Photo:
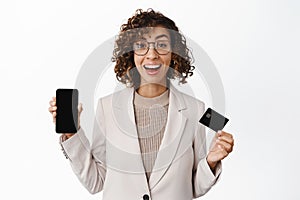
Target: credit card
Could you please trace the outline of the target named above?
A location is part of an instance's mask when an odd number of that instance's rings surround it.
[[[200,123],[213,130],[217,132],[218,130],[222,130],[225,126],[229,120],[229,119],[225,117],[219,113],[210,108],[208,108],[203,115],[199,121]]]

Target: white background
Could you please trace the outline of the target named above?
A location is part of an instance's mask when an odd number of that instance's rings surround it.
[[[225,130],[234,134],[236,144],[233,153],[224,161],[222,178],[218,184],[201,199],[208,200],[216,199],[247,200],[284,199],[293,200],[300,199],[298,178],[300,178],[299,146],[300,136],[299,130],[300,74],[299,49],[300,45],[299,15],[300,3],[296,0],[265,0],[161,1],[128,1],[93,1],[55,0],[51,1],[31,0],[0,1],[0,78],[1,100],[0,185],[0,199],[101,199],[101,194],[91,195],[83,187],[72,172],[68,162],[61,152],[48,109],[50,98],[55,95],[56,87],[73,87],[81,66],[90,53],[103,42],[118,33],[119,27],[139,8],[145,9],[152,7],[174,20],[182,32],[201,46],[213,61],[222,79],[226,96],[226,114],[231,120]]]

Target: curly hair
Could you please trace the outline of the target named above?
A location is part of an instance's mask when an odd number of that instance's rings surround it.
[[[162,14],[160,12],[156,12],[152,9],[148,9],[146,12],[141,9],[135,11],[135,15],[128,19],[127,23],[123,24],[120,29],[120,32],[116,39],[113,54],[112,61],[116,63],[114,70],[115,71],[117,80],[125,84],[130,86],[139,87],[140,81],[140,76],[136,68],[134,61],[133,42],[140,38],[151,30],[151,27],[155,27],[159,26],[165,28],[169,31],[171,39],[171,47],[172,51],[170,67],[167,73],[167,78],[172,79],[179,78],[179,83],[186,84],[186,78],[193,75],[193,71],[195,67],[191,65],[192,59],[192,55],[190,51],[187,47],[185,37],[180,33],[178,28],[172,20],[166,17]]]

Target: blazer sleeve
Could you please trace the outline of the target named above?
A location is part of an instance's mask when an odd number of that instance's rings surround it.
[[[194,138],[193,145],[194,155],[193,178],[193,194],[194,198],[196,198],[202,196],[208,192],[211,188],[217,181],[218,180],[222,170],[222,166],[221,162],[217,163],[215,174],[212,172],[207,162],[206,158],[207,154],[206,145],[206,136],[205,127],[201,124],[197,122],[196,132]],[[198,106],[199,113],[204,113],[204,103],[200,102],[199,101]]]
[[[99,99],[94,122],[92,143],[91,147],[89,141],[87,138],[83,129],[84,128],[80,128],[76,134],[67,140],[61,143],[63,150],[70,162],[73,171],[76,175],[79,180],[82,184],[90,193],[94,194],[98,192],[102,191],[105,179],[106,174],[105,155],[106,154],[105,147],[105,135],[104,120],[103,107],[101,101]]]

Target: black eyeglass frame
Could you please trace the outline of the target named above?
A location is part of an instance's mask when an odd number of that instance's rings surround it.
[[[142,41],[148,44],[148,46],[146,52],[144,54],[140,54],[136,53],[135,49],[134,48],[133,46],[134,55],[135,54],[139,56],[143,56],[145,55],[149,52],[150,46],[150,44],[153,44],[154,49],[157,54],[162,55],[166,55],[171,52],[171,43],[170,45],[170,49],[166,52],[168,53],[163,53],[163,54],[158,52],[157,48],[156,47],[157,42],[162,41],[166,41],[171,42],[168,40],[159,40],[155,42],[149,42],[145,40]],[[139,42],[138,40],[137,42]]]

